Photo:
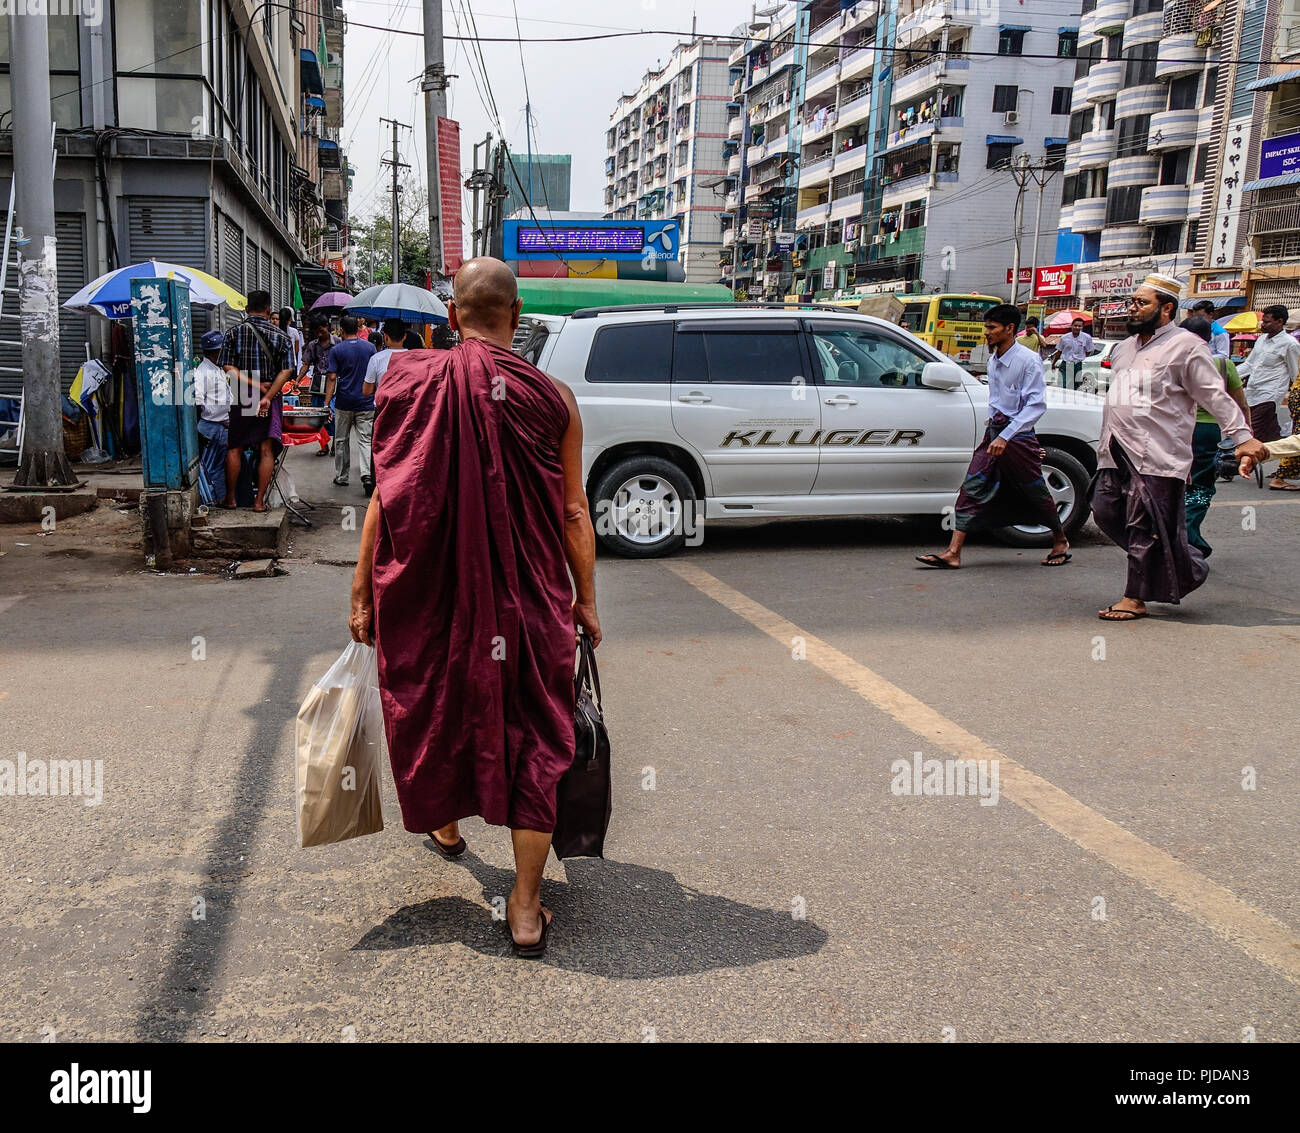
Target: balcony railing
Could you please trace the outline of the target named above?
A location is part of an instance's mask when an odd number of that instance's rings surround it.
[[[1249,232],[1251,236],[1283,231],[1300,231],[1300,202],[1253,209],[1250,217]]]

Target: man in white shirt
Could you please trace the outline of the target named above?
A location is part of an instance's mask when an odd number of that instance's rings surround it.
[[[405,321],[398,319],[388,319],[383,324],[382,330],[384,343],[384,348],[378,351],[369,361],[364,381],[363,392],[366,397],[373,396],[376,388],[387,369],[392,358],[396,355],[406,352],[404,344],[408,331],[408,326]]]
[[[1245,362],[1238,365],[1238,375],[1248,379],[1245,392],[1250,411],[1250,426],[1255,437],[1263,442],[1277,441],[1291,431],[1289,416],[1283,412],[1288,392],[1300,369],[1300,343],[1284,330],[1289,313],[1286,307],[1279,304],[1270,306],[1262,312],[1261,327],[1263,331]]]
[[[984,438],[974,454],[954,509],[954,531],[946,551],[916,557],[917,561],[932,569],[960,569],[963,549],[968,533],[989,528],[1022,524],[1046,526],[1052,532],[1053,546],[1040,565],[1054,567],[1066,564],[1072,557],[1056,504],[1045,483],[1042,470],[1044,454],[1034,428],[1046,410],[1046,391],[1041,356],[1015,341],[1021,315],[1015,306],[1000,303],[985,314],[985,337],[991,352],[988,364],[988,419]]]
[[[1094,351],[1094,341],[1091,335],[1084,331],[1084,319],[1076,318],[1072,322],[1071,331],[1059,340],[1057,349],[1052,357],[1052,368],[1056,368],[1059,362],[1064,362],[1063,377],[1063,386],[1067,389],[1076,389],[1076,380],[1085,359]]]
[[[218,363],[224,339],[221,330],[210,330],[200,338],[200,348],[204,356],[195,370],[195,399],[199,414],[197,427],[201,440],[200,465],[200,493],[203,504],[212,504],[225,498],[226,478],[225,471],[229,413],[231,397],[227,376]]]

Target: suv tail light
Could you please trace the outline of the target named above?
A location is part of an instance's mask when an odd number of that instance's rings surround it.
[[[1111,362],[1109,358],[1105,358],[1100,363],[1100,367],[1109,369],[1111,366]]]

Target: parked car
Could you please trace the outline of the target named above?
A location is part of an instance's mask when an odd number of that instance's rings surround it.
[[[1076,388],[1084,392],[1098,394],[1105,392],[1109,387],[1110,354],[1121,340],[1103,339],[1093,339],[1094,351],[1084,359],[1082,370],[1079,375]],[[1046,381],[1050,385],[1061,386],[1063,382],[1062,363],[1058,362],[1054,369],[1048,360],[1056,348],[1052,348],[1044,360],[1044,369]]]
[[[841,310],[658,306],[651,308],[597,308],[563,316],[526,316],[515,342],[520,353],[573,388],[584,419],[584,469],[597,535],[609,550],[632,558],[673,553],[696,531],[700,518],[712,523],[742,518],[942,514],[953,505],[987,415],[987,387],[954,362],[891,322]],[[1049,407],[1037,430],[1048,455],[1043,470],[1068,532],[1077,530],[1087,517],[1086,488],[1095,469],[1101,422],[1101,399],[1049,389]],[[1049,535],[1045,528],[1007,528],[1000,535],[1013,545],[1040,545]]]

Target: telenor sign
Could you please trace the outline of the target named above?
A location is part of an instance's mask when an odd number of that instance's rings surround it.
[[[1300,172],[1300,133],[1291,133],[1262,141],[1259,169],[1259,179]]]
[[[1034,297],[1065,296],[1073,294],[1073,265],[1056,265],[1037,268],[1034,284]]]

